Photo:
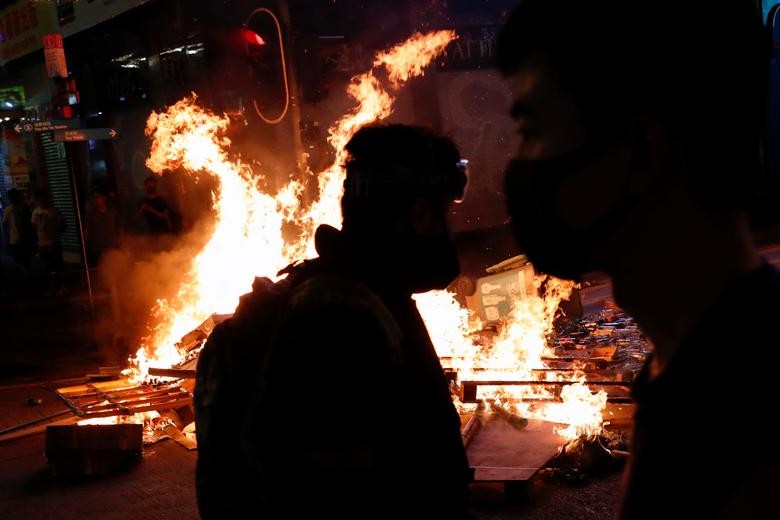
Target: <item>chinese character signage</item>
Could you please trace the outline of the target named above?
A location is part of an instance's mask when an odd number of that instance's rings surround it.
[[[42,48],[41,35],[55,31],[55,19],[54,2],[45,2],[33,0],[17,0],[14,4],[0,11],[0,65]]]
[[[44,35],[42,39],[43,43],[47,75],[52,78],[67,78],[68,74],[67,65],[65,56],[63,39],[61,34],[56,33]]]

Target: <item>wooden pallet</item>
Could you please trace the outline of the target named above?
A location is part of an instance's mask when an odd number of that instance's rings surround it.
[[[525,427],[521,429],[515,428],[505,421],[495,416],[487,416],[478,432],[468,444],[467,453],[469,463],[474,472],[473,482],[510,482],[527,481],[554,456],[568,441],[554,432],[556,424],[540,420],[530,419]]]
[[[108,417],[172,409],[190,405],[193,397],[191,393],[175,383],[166,385],[136,385],[125,379],[119,381],[99,382],[57,389],[57,393],[75,414],[85,418]]]
[[[480,401],[478,397],[478,388],[482,386],[493,386],[497,387],[508,386],[523,386],[560,388],[564,386],[578,384],[582,383],[588,386],[605,387],[611,387],[620,389],[627,392],[629,389],[626,382],[618,381],[545,381],[513,380],[476,380],[474,381],[463,381],[456,387],[459,392],[458,398],[464,403],[476,403]]]
[[[208,318],[194,330],[184,336],[178,344],[178,348],[187,353],[187,359],[181,363],[168,368],[161,368],[153,367],[149,369],[149,376],[164,377],[180,379],[195,379],[198,359],[198,355],[192,355],[204,346],[210,334],[216,326],[232,316],[232,314],[223,314],[225,315],[214,314]]]

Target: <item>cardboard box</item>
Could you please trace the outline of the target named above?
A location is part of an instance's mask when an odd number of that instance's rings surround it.
[[[526,257],[521,255],[507,260],[488,269],[489,275],[478,279],[474,284],[474,293],[465,297],[468,307],[474,311],[484,323],[490,324],[502,321],[508,317],[514,302],[521,300],[529,296],[538,294],[534,281],[535,273],[532,265],[527,261]],[[582,317],[583,311],[579,290],[575,288],[570,299],[561,303],[561,308],[568,320]]]
[[[140,462],[142,454],[143,438],[143,426],[139,424],[114,424],[110,425],[71,425],[49,426],[46,430],[46,455],[53,476],[74,476],[105,475],[126,469]]]

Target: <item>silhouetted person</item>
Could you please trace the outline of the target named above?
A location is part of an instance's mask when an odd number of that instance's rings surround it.
[[[117,211],[109,204],[107,194],[100,189],[93,189],[92,194],[92,203],[85,209],[85,221],[84,238],[90,267],[96,267],[104,253],[118,245],[119,235],[119,225]]]
[[[139,212],[143,215],[147,225],[147,229],[150,234],[156,235],[168,233],[172,231],[169,205],[164,197],[158,194],[158,181],[156,177],[150,175],[144,182],[145,196],[139,204]]]
[[[198,452],[198,499],[203,518],[228,518],[238,507],[229,495],[248,495],[259,517],[283,518],[464,518],[468,467],[460,434],[460,422],[437,356],[411,294],[446,287],[460,271],[447,220],[451,202],[462,195],[466,179],[458,164],[460,156],[453,142],[417,127],[395,125],[362,128],[347,145],[345,193],[342,201],[343,231],[321,225],[315,238],[319,258],[286,269],[289,297],[283,310],[262,303],[261,289],[270,282],[256,281],[255,292],[243,298],[234,318],[216,328],[200,358],[196,391],[196,412],[215,398],[213,380],[206,377],[213,356],[229,356],[229,330],[242,330],[240,323],[259,323],[264,312],[280,312],[276,329],[264,332],[274,336],[260,379],[262,391],[244,427],[248,460],[217,459],[215,453]],[[249,461],[262,482],[238,478],[241,463]],[[225,362],[238,370],[253,363],[235,356]],[[226,495],[208,492],[221,484]],[[220,378],[236,380],[235,374],[223,374]],[[257,350],[261,340],[249,342]],[[198,423],[198,433],[209,425]]]
[[[61,295],[65,293],[64,282],[64,263],[61,236],[67,227],[59,210],[53,206],[50,193],[44,189],[35,192],[35,202],[37,207],[33,210],[31,220],[32,226],[37,238],[37,251],[46,272],[50,274],[48,295],[56,294]]]
[[[7,228],[10,254],[15,263],[22,271],[26,271],[29,265],[29,260],[32,241],[31,230],[31,216],[29,208],[25,203],[23,193],[16,189],[11,189],[7,193],[9,203],[4,209],[2,218],[2,222]]]
[[[662,0],[647,2],[560,0],[525,0],[511,16],[499,39],[500,66],[510,81],[520,142],[506,179],[508,205],[517,239],[538,270],[574,280],[590,270],[606,271],[612,278],[616,302],[635,317],[656,348],[633,388],[637,409],[622,510],[622,518],[777,518],[780,469],[777,450],[763,447],[764,417],[777,406],[776,368],[780,359],[776,321],[780,313],[780,275],[760,258],[752,241],[745,209],[749,187],[759,172],[759,148],[766,93],[767,39],[752,1],[699,3]]]

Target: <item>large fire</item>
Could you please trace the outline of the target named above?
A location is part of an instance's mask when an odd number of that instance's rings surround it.
[[[485,343],[484,339],[475,343],[474,332],[480,323],[470,324],[468,311],[460,306],[451,293],[439,291],[414,296],[443,365],[456,369],[460,381],[474,380],[491,381],[534,381],[539,379],[535,370],[548,368],[544,357],[555,355],[548,345],[548,337],[552,333],[554,321],[561,302],[569,297],[574,287],[573,283],[551,278],[537,277],[534,282],[541,295],[530,295],[515,302],[510,316],[496,338]],[[603,390],[593,394],[585,382],[585,376],[574,374],[579,383],[562,388],[558,396],[551,387],[529,385],[517,386],[481,387],[478,397],[499,403],[525,417],[547,420],[567,425],[557,431],[566,438],[576,438],[582,435],[590,436],[600,432],[602,423],[601,411],[606,407],[607,395]],[[551,371],[542,373],[546,381],[572,379]],[[552,401],[539,405],[538,399],[548,399]],[[531,397],[535,402],[522,402]]]
[[[199,106],[195,94],[148,118],[146,132],[153,140],[147,167],[159,174],[178,168],[193,175],[209,175],[217,179],[219,187],[213,201],[215,220],[210,238],[193,261],[174,299],[157,301],[151,333],[131,361],[130,376],[137,381],[146,379],[149,367],[170,367],[182,361],[184,354],[176,343],[213,313],[232,313],[241,295],[250,291],[254,276],[276,277],[276,273],[288,263],[314,255],[313,234],[318,224],[339,225],[343,179],[344,146],[361,126],[385,119],[393,112],[394,94],[409,79],[420,75],[457,35],[450,30],[415,35],[387,51],[376,54],[372,69],[352,79],[347,92],[357,105],[331,126],[329,141],[336,151],[334,164],[317,174],[319,198],[306,208],[301,201],[302,183],[292,180],[273,195],[263,188],[263,174],[228,156],[229,140],[224,136],[230,121]],[[531,380],[533,369],[546,367],[541,357],[550,353],[546,343],[559,303],[569,295],[572,285],[548,279],[543,295],[517,301],[511,318],[498,337],[487,345],[474,345],[468,313],[444,290],[415,297],[438,352],[459,374],[460,379]],[[501,403],[511,396],[512,406],[525,416],[543,418],[566,424],[568,437],[599,432],[606,394],[592,394],[588,387],[581,384],[566,387],[551,403],[535,407],[521,403],[524,396],[552,396],[547,389],[529,386],[486,389],[480,397]],[[290,222],[302,231],[296,239],[284,239],[282,229]]]
[[[189,268],[189,272],[174,299],[158,301],[154,314],[155,323],[146,342],[131,361],[131,375],[138,380],[145,379],[150,367],[168,367],[180,362],[184,354],[176,347],[179,339],[215,312],[233,312],[240,296],[250,291],[255,276],[275,278],[278,271],[295,260],[314,255],[313,237],[316,225],[323,224],[339,225],[343,179],[344,146],[355,132],[364,125],[384,119],[392,113],[394,98],[376,77],[374,71],[382,65],[378,61],[373,69],[353,79],[347,91],[358,105],[331,127],[329,141],[337,152],[335,162],[319,175],[319,198],[310,208],[302,209],[300,202],[301,184],[292,180],[275,195],[262,190],[262,172],[253,172],[248,165],[229,159],[227,152],[230,142],[223,136],[229,124],[228,118],[214,114],[197,105],[195,96],[181,100],[163,113],[152,113],[147,122],[146,133],[154,139],[146,166],[158,174],[179,168],[194,175],[206,173],[219,179],[219,190],[214,196],[215,225],[210,239]],[[397,77],[390,90],[399,88],[406,79],[423,74],[425,66],[457,36],[451,31],[437,31],[422,35],[418,33],[392,50],[394,55],[421,56],[419,60],[405,62],[409,70],[400,73],[397,63],[388,66],[390,77]],[[295,222],[303,231],[297,241],[285,242],[281,229],[288,222]]]

